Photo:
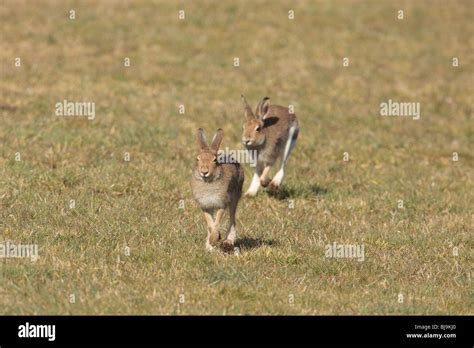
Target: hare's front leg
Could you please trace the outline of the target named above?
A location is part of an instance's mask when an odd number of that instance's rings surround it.
[[[256,195],[260,186],[260,176],[261,172],[259,167],[257,164],[255,172],[250,185],[248,189],[245,194],[245,196],[249,196],[252,197]]]
[[[204,211],[204,215],[207,225],[207,231],[206,246],[206,250],[211,251],[213,250],[213,247],[210,242],[210,237],[212,232],[214,228],[214,223],[213,218],[211,213],[207,211]]]
[[[245,194],[245,196],[250,196],[252,197],[256,195],[261,185],[265,187],[267,186],[270,181],[268,178],[268,173],[270,169],[270,167],[268,166],[264,166],[262,162],[258,162],[256,166],[254,175],[250,184],[249,188]]]
[[[224,213],[224,209],[218,209],[215,217],[214,224],[209,237],[208,239],[210,244],[213,246],[220,240],[220,234],[219,229],[221,220]]]
[[[225,251],[232,251],[233,249],[236,237],[235,220],[235,215],[238,201],[233,201],[230,203],[229,210],[229,215],[230,219],[229,228],[229,232],[222,246]]]
[[[270,177],[269,179],[268,174],[270,170],[271,166],[267,164],[264,168],[262,173],[260,176],[260,180],[261,186],[266,187],[267,187],[270,182]]]

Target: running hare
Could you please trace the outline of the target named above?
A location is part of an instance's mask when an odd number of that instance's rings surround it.
[[[208,230],[206,245],[206,250],[212,250],[221,238],[219,231],[221,220],[225,210],[228,206],[230,215],[230,223],[227,237],[222,246],[224,250],[229,251],[233,249],[236,236],[235,221],[235,214],[238,203],[241,196],[244,179],[244,173],[239,163],[232,158],[218,155],[218,150],[223,138],[223,133],[222,129],[218,129],[212,140],[210,147],[208,146],[204,136],[204,131],[200,128],[197,133],[197,140],[199,151],[194,169],[192,175],[191,184],[193,196],[204,213]]]
[[[269,97],[263,98],[258,105],[254,114],[243,95],[241,97],[244,109],[245,121],[243,129],[242,141],[247,150],[257,150],[257,163],[256,170],[249,188],[245,195],[248,196],[255,196],[261,186],[265,187],[269,186],[272,189],[277,189],[281,186],[284,175],[285,165],[298,137],[299,129],[298,121],[295,114],[290,112],[288,107],[268,104]],[[281,160],[280,168],[271,181],[268,176],[269,170],[280,156]]]

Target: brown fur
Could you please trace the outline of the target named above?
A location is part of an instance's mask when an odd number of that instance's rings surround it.
[[[292,137],[296,141],[299,130],[299,125],[295,114],[290,113],[287,107],[275,105],[269,105],[267,97],[263,98],[257,107],[254,114],[242,95],[242,100],[244,104],[244,108],[245,122],[243,128],[242,142],[247,149],[252,150],[257,150],[258,155],[257,166],[257,175],[264,174],[261,179],[261,183],[264,187],[268,185],[270,181],[267,176],[269,167],[273,166],[277,159],[283,155],[288,138],[290,127],[295,127],[295,132]]]
[[[220,240],[219,226],[222,215],[225,209],[229,208],[230,226],[229,225],[230,232],[227,240],[225,241],[224,246],[228,248],[232,248],[235,237],[235,214],[238,202],[241,196],[244,177],[243,170],[239,163],[230,158],[218,157],[218,151],[223,135],[222,130],[219,129],[214,137],[210,148],[207,146],[202,129],[198,130],[198,139],[199,152],[196,163],[192,174],[191,185],[193,196],[199,206],[204,212],[208,226],[208,233],[207,248],[210,249]],[[232,229],[234,229],[234,236],[232,236]]]

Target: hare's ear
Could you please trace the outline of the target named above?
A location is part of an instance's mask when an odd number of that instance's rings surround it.
[[[197,134],[197,144],[199,149],[202,150],[209,150],[209,148],[206,141],[204,133],[204,130],[201,128],[199,128]]]
[[[259,103],[256,110],[256,115],[262,120],[264,120],[266,117],[268,112],[269,104],[268,102],[269,98],[270,97],[264,97]]]
[[[242,95],[241,94],[241,99],[244,109],[244,113],[245,117],[247,120],[255,118],[255,116],[252,111],[251,108],[247,102],[244,96]]]
[[[212,140],[211,145],[210,147],[213,152],[217,153],[217,151],[218,151],[223,138],[223,130],[219,128],[216,132]]]

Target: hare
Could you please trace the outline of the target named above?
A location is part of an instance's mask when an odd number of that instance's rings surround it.
[[[255,115],[242,94],[241,98],[244,108],[245,122],[243,126],[243,130],[242,141],[247,150],[256,150],[257,156],[257,161],[256,170],[249,188],[245,194],[247,196],[255,196],[261,186],[265,187],[269,186],[270,189],[277,189],[281,186],[284,175],[285,166],[289,156],[295,145],[299,131],[299,125],[295,113],[290,113],[289,108],[276,105],[268,105],[268,97],[263,98],[257,106]],[[279,169],[271,181],[268,176],[270,169],[279,157],[281,157],[281,163]]]
[[[206,245],[207,250],[213,250],[221,238],[219,230],[222,217],[227,207],[229,208],[230,220],[228,234],[222,246],[225,251],[232,251],[236,237],[235,218],[237,206],[241,196],[244,179],[243,169],[240,165],[234,158],[218,155],[218,150],[223,138],[223,133],[222,129],[218,129],[213,138],[209,147],[206,142],[203,129],[199,128],[197,134],[197,142],[199,150],[195,166],[192,173],[191,185],[193,196],[204,213],[208,231]]]

